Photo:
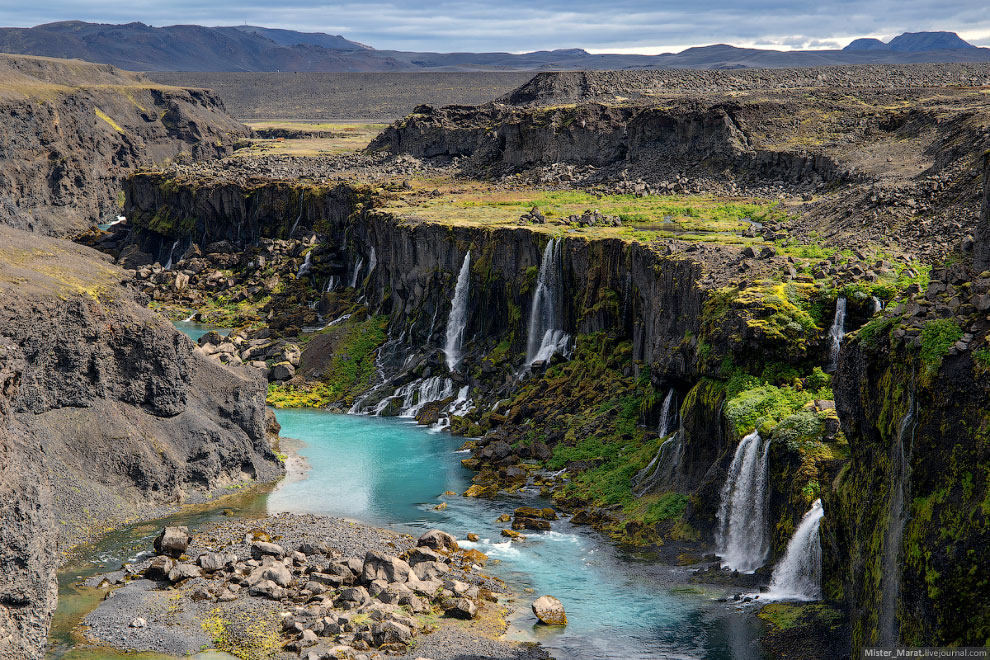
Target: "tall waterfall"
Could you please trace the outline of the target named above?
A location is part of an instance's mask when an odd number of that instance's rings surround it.
[[[810,510],[805,513],[792,537],[789,541],[783,558],[774,569],[767,598],[785,600],[817,600],[821,598],[821,561],[820,524],[824,514],[821,500],[817,499],[813,504]]]
[[[556,352],[566,353],[571,337],[562,329],[563,317],[561,306],[562,272],[560,242],[556,239],[551,239],[544,250],[531,309],[528,333],[526,365],[530,367],[534,362],[549,360]]]
[[[349,286],[352,288],[356,288],[358,282],[358,278],[360,273],[363,266],[363,257],[359,256],[352,274],[351,281]]]
[[[658,427],[658,434],[662,437],[669,435],[676,427],[677,416],[676,401],[676,392],[674,388],[670,388],[663,402]]]
[[[881,600],[878,621],[879,644],[883,646],[894,646],[900,641],[897,619],[897,611],[900,588],[903,539],[908,512],[907,508],[910,473],[910,457],[912,452],[915,426],[915,398],[913,389],[909,395],[909,406],[899,426],[897,444],[892,448],[890,496],[887,525],[881,560]]]
[[[326,293],[333,291],[336,287],[338,283],[339,278],[335,275],[331,275],[328,280],[326,287],[324,291]]]
[[[308,274],[311,268],[311,264],[312,250],[307,252],[305,256],[304,261],[298,270],[296,275],[297,279],[302,277],[307,274]]]
[[[767,527],[768,509],[768,473],[769,441],[764,441],[756,430],[741,440],[735,452],[726,481],[721,492],[721,502],[718,512],[719,527],[716,537],[719,555],[725,567],[742,572],[751,573],[763,565],[769,553],[769,536]]]
[[[469,249],[465,256],[459,273],[451,302],[451,310],[448,320],[446,332],[446,342],[444,350],[448,367],[451,371],[455,371],[458,367],[462,358],[463,336],[466,328],[470,283],[470,262],[471,254]]]
[[[838,366],[839,353],[843,337],[845,333],[845,323],[847,300],[843,295],[837,299],[834,319],[829,334],[830,341],[829,352],[829,370],[834,372]]]
[[[370,248],[369,260],[368,275],[370,276],[375,269],[377,265],[377,259],[376,252],[374,246]]]

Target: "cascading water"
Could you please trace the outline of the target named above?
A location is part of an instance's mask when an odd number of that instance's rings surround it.
[[[312,251],[306,253],[305,257],[303,262],[298,270],[296,275],[297,279],[302,277],[309,273],[311,267],[311,263]]]
[[[878,621],[879,645],[887,647],[895,646],[900,641],[897,614],[901,575],[901,561],[904,531],[907,520],[910,471],[910,457],[912,453],[915,427],[915,394],[913,388],[909,394],[909,406],[899,426],[897,444],[891,449],[891,486],[887,525],[881,560],[881,600]]]
[[[660,419],[658,426],[658,434],[662,437],[669,435],[676,427],[677,418],[678,412],[676,406],[676,392],[674,388],[670,388],[666,396],[662,405]]]
[[[349,286],[352,288],[356,288],[358,282],[358,278],[360,273],[363,266],[363,257],[359,256],[352,274],[351,281]]]
[[[847,300],[843,295],[837,299],[834,319],[829,334],[830,341],[829,352],[829,371],[835,372],[838,366],[839,353],[843,337],[845,333],[845,326],[846,308]]]
[[[336,289],[339,282],[339,278],[335,275],[331,275],[328,280],[324,292],[328,293]]]
[[[765,598],[777,600],[817,600],[821,598],[821,547],[819,530],[824,513],[821,499],[814,502],[810,510],[805,513],[788,544],[783,558],[774,569],[768,592]]]
[[[368,275],[370,276],[374,271],[377,265],[377,259],[376,252],[374,246],[370,247],[369,260]]]
[[[167,262],[164,267],[165,270],[171,270],[173,263],[173,255],[178,246],[180,242],[180,239],[176,239],[169,250],[169,254]]]
[[[445,355],[448,368],[452,371],[457,370],[462,358],[463,336],[466,328],[470,283],[470,262],[471,254],[469,249],[465,256],[459,273],[451,303],[451,310],[448,320],[446,334]]]
[[[769,553],[769,536],[767,527],[769,491],[767,487],[768,476],[769,441],[764,441],[756,430],[741,440],[735,452],[726,481],[721,492],[721,502],[718,512],[719,527],[716,536],[718,552],[724,567],[744,573],[751,573],[763,565]]]
[[[302,201],[300,198],[300,206],[299,213],[291,228],[287,238],[291,238],[294,234],[303,216],[303,208]]]
[[[883,303],[878,297],[874,296],[872,297],[873,311],[874,314],[878,313],[883,310]]]
[[[556,353],[567,353],[571,337],[562,329],[563,315],[560,307],[562,282],[561,243],[558,239],[551,239],[544,250],[531,309],[527,345],[527,367],[538,361],[547,361]]]

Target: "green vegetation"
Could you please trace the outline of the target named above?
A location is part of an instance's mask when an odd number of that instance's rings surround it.
[[[922,326],[920,355],[924,369],[924,375],[929,379],[935,375],[941,365],[943,359],[952,345],[962,337],[963,331],[953,319],[937,319],[928,321]]]
[[[110,117],[100,109],[94,106],[94,111],[97,117],[105,122],[110,126],[117,132],[122,134],[126,131]]]
[[[244,660],[270,660],[282,649],[283,641],[280,634],[281,627],[276,613],[266,615],[244,612],[236,614],[234,619],[226,619],[220,607],[211,610],[201,624],[203,629],[212,637],[214,646],[218,650],[226,652]]]
[[[808,403],[816,399],[832,399],[832,389],[826,386],[818,390],[807,390],[790,387],[780,387],[763,383],[759,385],[754,377],[747,377],[749,386],[730,397],[726,402],[724,412],[725,416],[732,424],[737,434],[742,435],[757,429],[763,434],[768,432],[780,422],[800,409]],[[790,424],[797,424],[796,420]]]

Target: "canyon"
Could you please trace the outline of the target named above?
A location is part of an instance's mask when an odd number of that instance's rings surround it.
[[[81,500],[105,507],[114,479],[125,474],[135,485],[126,502],[162,504],[280,474],[264,409],[310,407],[370,417],[396,417],[463,438],[464,464],[474,477],[459,499],[493,501],[538,491],[569,521],[666,565],[688,567],[697,589],[738,589],[740,608],[764,622],[763,651],[774,656],[847,657],[875,645],[982,646],[988,637],[985,441],[990,290],[986,256],[990,208],[990,121],[986,101],[987,67],[973,64],[958,86],[959,68],[830,70],[849,85],[795,82],[792,71],[741,75],[698,71],[671,88],[665,72],[544,73],[498,100],[478,106],[419,107],[352,154],[293,157],[239,153],[225,158],[163,163],[137,159],[120,176],[123,222],[77,237],[95,250],[7,227],[2,277],[19,299],[0,321],[0,333],[12,342],[5,368],[6,445],[25,471],[3,476],[39,484],[20,498],[17,527],[4,525],[6,557],[31,556],[24,584],[4,599],[7,624],[24,648],[39,648],[53,602],[54,559],[36,547]],[[116,458],[83,474],[41,465],[14,438],[34,438],[71,466],[67,453],[80,445]],[[533,508],[505,522],[506,544],[521,546],[561,525]],[[130,442],[106,452],[107,428],[93,433],[89,411],[114,419],[121,409],[141,411],[119,422]],[[204,334],[193,348],[166,321],[198,321],[232,332]],[[63,475],[84,494],[68,497],[48,474]],[[73,443],[44,440],[71,421]],[[87,344],[52,344],[80,332],[95,333]],[[66,545],[86,532],[72,521],[60,541]],[[155,444],[165,425],[178,431],[160,451]],[[145,465],[127,452],[153,453]]]

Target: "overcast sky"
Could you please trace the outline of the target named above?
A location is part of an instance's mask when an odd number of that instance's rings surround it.
[[[248,24],[338,34],[377,48],[426,51],[503,51],[520,52],[578,46],[594,52],[671,53],[691,46],[725,43],[741,46],[784,49],[841,47],[856,37],[871,36],[886,39],[906,31],[953,30],[975,45],[990,46],[990,10],[986,0],[953,0],[949,3],[926,0],[705,0],[692,1],[622,0],[595,3],[588,0],[541,0],[377,1],[330,3],[306,0],[275,1],[247,0],[131,0],[123,3],[104,0],[44,0],[40,2],[0,0],[0,23],[6,26],[26,26],[67,19],[114,23],[138,21],[157,26],[181,23],[207,25]]]

